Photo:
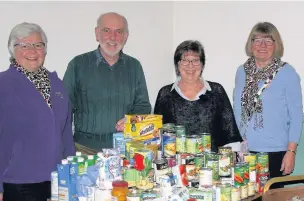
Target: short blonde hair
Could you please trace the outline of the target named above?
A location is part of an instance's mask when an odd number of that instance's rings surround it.
[[[280,58],[283,56],[284,52],[284,48],[282,40],[279,32],[275,26],[272,23],[268,22],[259,22],[253,27],[248,38],[245,48],[246,53],[249,57],[253,56],[252,47],[252,42],[253,40],[256,36],[261,34],[266,36],[267,37],[271,37],[274,41],[275,46],[274,55],[275,58]]]

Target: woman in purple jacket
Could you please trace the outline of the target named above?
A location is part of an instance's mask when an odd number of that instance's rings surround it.
[[[8,42],[8,49],[11,56],[9,69],[0,73],[0,186],[0,201],[46,201],[50,196],[50,175],[52,171],[56,170],[56,165],[64,158],[75,153],[72,131],[72,123],[71,110],[67,94],[61,81],[55,72],[49,72],[43,65],[45,59],[47,47],[47,38],[43,30],[39,25],[31,23],[22,23],[15,26],[11,31]]]

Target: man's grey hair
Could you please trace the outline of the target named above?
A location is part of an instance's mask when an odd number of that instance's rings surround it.
[[[47,50],[47,37],[45,33],[41,27],[37,24],[33,23],[23,22],[13,27],[9,36],[8,43],[8,49],[11,56],[10,59],[11,63],[15,61],[15,50],[14,48],[17,42],[17,41],[30,35],[36,33],[40,34],[43,43],[44,41],[45,45],[45,54]]]
[[[128,23],[127,19],[123,16],[115,12],[109,12],[101,14],[97,20],[97,27],[99,27],[101,23],[104,16],[107,15],[117,15],[121,17],[123,19],[124,23],[124,31],[128,34],[129,34]]]

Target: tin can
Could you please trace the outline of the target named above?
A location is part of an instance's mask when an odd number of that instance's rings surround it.
[[[221,200],[230,201],[231,201],[231,190],[232,188],[230,184],[219,184],[220,190],[220,194]]]
[[[57,171],[53,171],[52,173],[51,171],[51,200],[57,200],[59,199],[58,194],[59,189],[58,184],[58,173]]]
[[[241,195],[241,199],[245,199],[248,198],[248,185],[243,185],[240,187]]]
[[[224,177],[230,177],[231,175],[231,165],[232,163],[231,158],[229,153],[224,153],[226,154],[219,154],[219,176]]]
[[[186,152],[190,154],[196,154],[201,153],[203,152],[203,148],[201,143],[202,143],[201,137],[200,137],[197,135],[193,135],[191,136],[187,136],[186,139]]]
[[[175,127],[176,137],[176,152],[179,153],[186,153],[186,136],[185,127],[183,126],[177,126]]]
[[[127,196],[127,201],[141,201],[141,197],[140,193],[135,189],[137,188],[133,188],[129,194]]]
[[[146,190],[148,191],[143,191],[141,195],[141,200],[144,201],[149,200],[153,200],[159,197],[158,196],[158,195],[156,191],[152,190]]]
[[[205,189],[189,188],[189,197],[190,199],[194,199],[198,201],[201,200],[208,201],[212,201],[213,192],[207,189]]]
[[[244,178],[244,184],[247,185],[249,181],[250,177],[249,179],[249,163],[244,162],[242,166],[244,174],[243,180]]]
[[[172,167],[176,166],[177,162],[176,164],[176,158],[174,157],[165,157],[163,158],[167,159],[168,163],[168,167]]]
[[[256,170],[257,160],[257,155],[252,153],[245,153],[243,157],[244,157],[244,162],[250,163],[249,164],[249,171],[254,171]]]
[[[269,160],[268,153],[262,152],[261,152],[257,154],[257,161],[256,168],[258,173],[265,173],[269,172]]]
[[[203,152],[211,152],[211,137],[210,133],[202,133],[200,134],[201,136],[202,142]]]
[[[232,151],[232,147],[218,147],[218,153],[221,154],[229,154],[234,153]]]
[[[175,126],[175,124],[173,123],[166,123],[164,124],[163,124],[162,128],[165,129],[172,129],[173,130]]]
[[[255,194],[255,183],[253,182],[249,182],[248,185],[248,197],[254,196]]]
[[[200,186],[212,186],[213,180],[212,173],[212,169],[210,168],[202,167],[200,170],[199,178]]]
[[[188,187],[199,188],[200,184],[199,180],[189,180],[188,183]]]
[[[202,153],[200,154],[195,155],[195,165],[199,170],[201,167],[205,167],[205,155]]]
[[[199,179],[199,175],[196,168],[194,164],[188,164],[190,165],[186,165],[186,172],[188,181],[191,180],[197,180]]]
[[[256,172],[254,169],[254,171],[250,171],[249,169],[249,181],[252,182],[256,183],[256,175],[257,177]]]
[[[163,132],[161,136],[161,142],[162,152],[162,156],[171,157],[176,155],[176,136],[174,132],[174,130],[164,129],[163,128]]]
[[[262,193],[264,191],[264,187],[269,178],[269,173],[257,173],[257,179],[256,184],[257,188],[257,192]]]
[[[168,161],[167,160],[162,158],[163,159],[155,160],[154,160],[153,166],[154,164],[155,178],[156,183],[159,183],[160,182],[159,179],[160,176],[165,175],[169,173]]]
[[[240,201],[241,200],[241,196],[240,187],[232,187],[231,192],[231,201]]]
[[[213,182],[219,181],[219,155],[215,153],[206,153],[205,157],[206,163],[205,161],[206,167],[212,168]]]
[[[182,164],[186,164],[183,162],[185,162],[185,158],[191,154],[183,153],[179,153],[177,154],[176,155],[176,160],[178,161],[176,161],[178,165]]]
[[[187,176],[186,171],[186,165],[182,165],[184,164],[180,165],[179,165],[172,167],[172,172],[176,179],[176,182],[179,187],[183,186],[187,186],[188,184]]]
[[[233,174],[234,182],[235,187],[239,187],[243,185],[244,185],[244,171],[241,163],[236,163],[234,166]]]
[[[192,155],[186,155],[188,156],[184,156],[186,157],[182,159],[182,164],[189,165],[195,165],[195,157]]]

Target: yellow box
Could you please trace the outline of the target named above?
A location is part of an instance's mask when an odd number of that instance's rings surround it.
[[[162,115],[158,115],[144,114],[140,115],[139,114],[135,115],[125,115],[125,123],[140,123],[154,121],[162,121]]]
[[[131,138],[135,140],[144,140],[151,139],[157,137],[159,137],[159,129],[162,128],[162,121],[151,121],[149,122],[137,123],[133,124],[127,123],[125,124],[124,133],[124,137],[127,138]]]

